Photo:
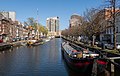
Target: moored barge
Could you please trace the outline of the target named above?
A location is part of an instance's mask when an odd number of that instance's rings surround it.
[[[98,58],[99,58],[99,54],[92,52],[87,49],[81,48],[78,50],[77,48],[77,50],[71,46],[70,45],[68,42],[63,42],[61,45],[62,51],[62,55],[63,53],[64,58],[67,63],[73,70],[81,72],[85,72],[89,73],[87,72],[91,73],[93,68],[94,60]],[[99,61],[99,59],[96,61],[102,65],[103,65],[105,64],[102,64],[102,61]]]

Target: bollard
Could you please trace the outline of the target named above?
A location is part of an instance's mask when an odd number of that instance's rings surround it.
[[[114,73],[114,66],[111,62],[111,73]],[[114,59],[110,60],[113,62],[114,62]]]

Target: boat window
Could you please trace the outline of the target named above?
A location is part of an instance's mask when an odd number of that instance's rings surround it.
[[[82,58],[83,57],[82,52],[78,52],[77,54],[77,58]]]

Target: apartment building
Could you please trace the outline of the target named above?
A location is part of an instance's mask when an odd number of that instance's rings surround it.
[[[59,17],[49,17],[51,18],[47,18],[46,25],[47,23],[48,35],[51,36],[55,36],[60,35],[59,24]]]
[[[73,14],[70,19],[69,22],[69,27],[75,26],[79,26],[82,25],[82,17],[77,14]]]

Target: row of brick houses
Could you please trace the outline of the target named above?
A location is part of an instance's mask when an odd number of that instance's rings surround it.
[[[1,12],[0,14],[0,41],[3,42],[11,42],[13,38],[20,38],[27,37],[28,33],[28,31],[26,28],[22,28],[24,27],[23,24],[18,21],[14,21],[10,18],[6,18]]]

